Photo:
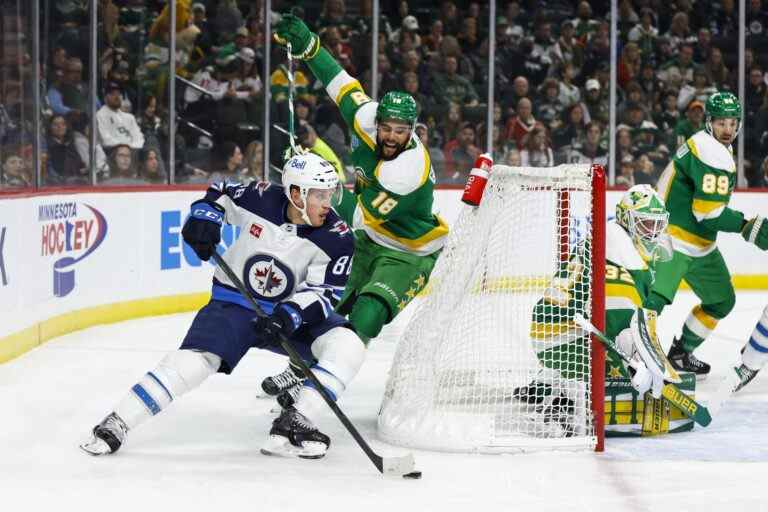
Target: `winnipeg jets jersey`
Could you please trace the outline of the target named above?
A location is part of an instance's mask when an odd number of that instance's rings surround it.
[[[270,313],[278,302],[288,302],[301,311],[304,322],[312,324],[326,319],[343,292],[351,266],[354,245],[352,232],[344,221],[330,211],[321,227],[293,224],[287,218],[288,201],[282,186],[265,182],[246,184],[224,182],[210,186],[205,199],[216,202],[225,209],[225,222],[240,227],[240,235],[222,256],[235,273],[239,274],[245,286],[258,301],[266,313]],[[216,268],[213,281],[212,299],[236,303],[250,309],[250,305],[221,270]]]

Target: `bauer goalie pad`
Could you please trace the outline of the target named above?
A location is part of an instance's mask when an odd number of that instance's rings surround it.
[[[661,347],[656,331],[657,312],[642,308],[638,308],[631,319],[630,328],[632,335],[635,349],[637,354],[651,372],[657,375],[661,375],[665,381],[677,384],[681,382],[681,377],[677,372],[670,364],[665,353]]]

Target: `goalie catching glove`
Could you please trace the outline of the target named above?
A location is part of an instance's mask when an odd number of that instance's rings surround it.
[[[746,241],[755,244],[760,250],[768,250],[768,223],[765,222],[765,218],[761,216],[757,216],[746,222],[741,231],[741,235]]]
[[[656,315],[654,311],[638,308],[635,312],[630,323],[630,327],[623,330],[616,338],[617,347],[630,357],[630,365],[632,369],[632,385],[641,395],[650,390],[654,398],[660,398],[665,381],[677,383],[681,382],[681,378],[669,363],[656,335]]]
[[[279,44],[284,45],[291,44],[291,54],[294,58],[307,59],[314,57],[320,49],[320,41],[318,35],[311,31],[301,19],[291,14],[284,14],[274,28],[274,40]]]

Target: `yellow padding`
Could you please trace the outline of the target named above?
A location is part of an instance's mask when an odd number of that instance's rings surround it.
[[[112,323],[136,318],[192,311],[201,308],[210,298],[210,292],[167,296],[101,305],[68,312],[40,322],[30,327],[0,339],[0,364],[15,358],[55,337],[96,325]]]
[[[715,318],[703,311],[701,305],[698,305],[693,308],[692,313],[695,318],[704,326],[711,331],[715,329],[719,320]]]

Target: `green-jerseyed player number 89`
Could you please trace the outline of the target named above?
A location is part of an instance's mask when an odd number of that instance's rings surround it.
[[[703,176],[702,187],[703,192],[710,194],[717,192],[718,195],[727,195],[729,190],[729,180],[727,176],[716,176],[712,174],[706,174]]]

